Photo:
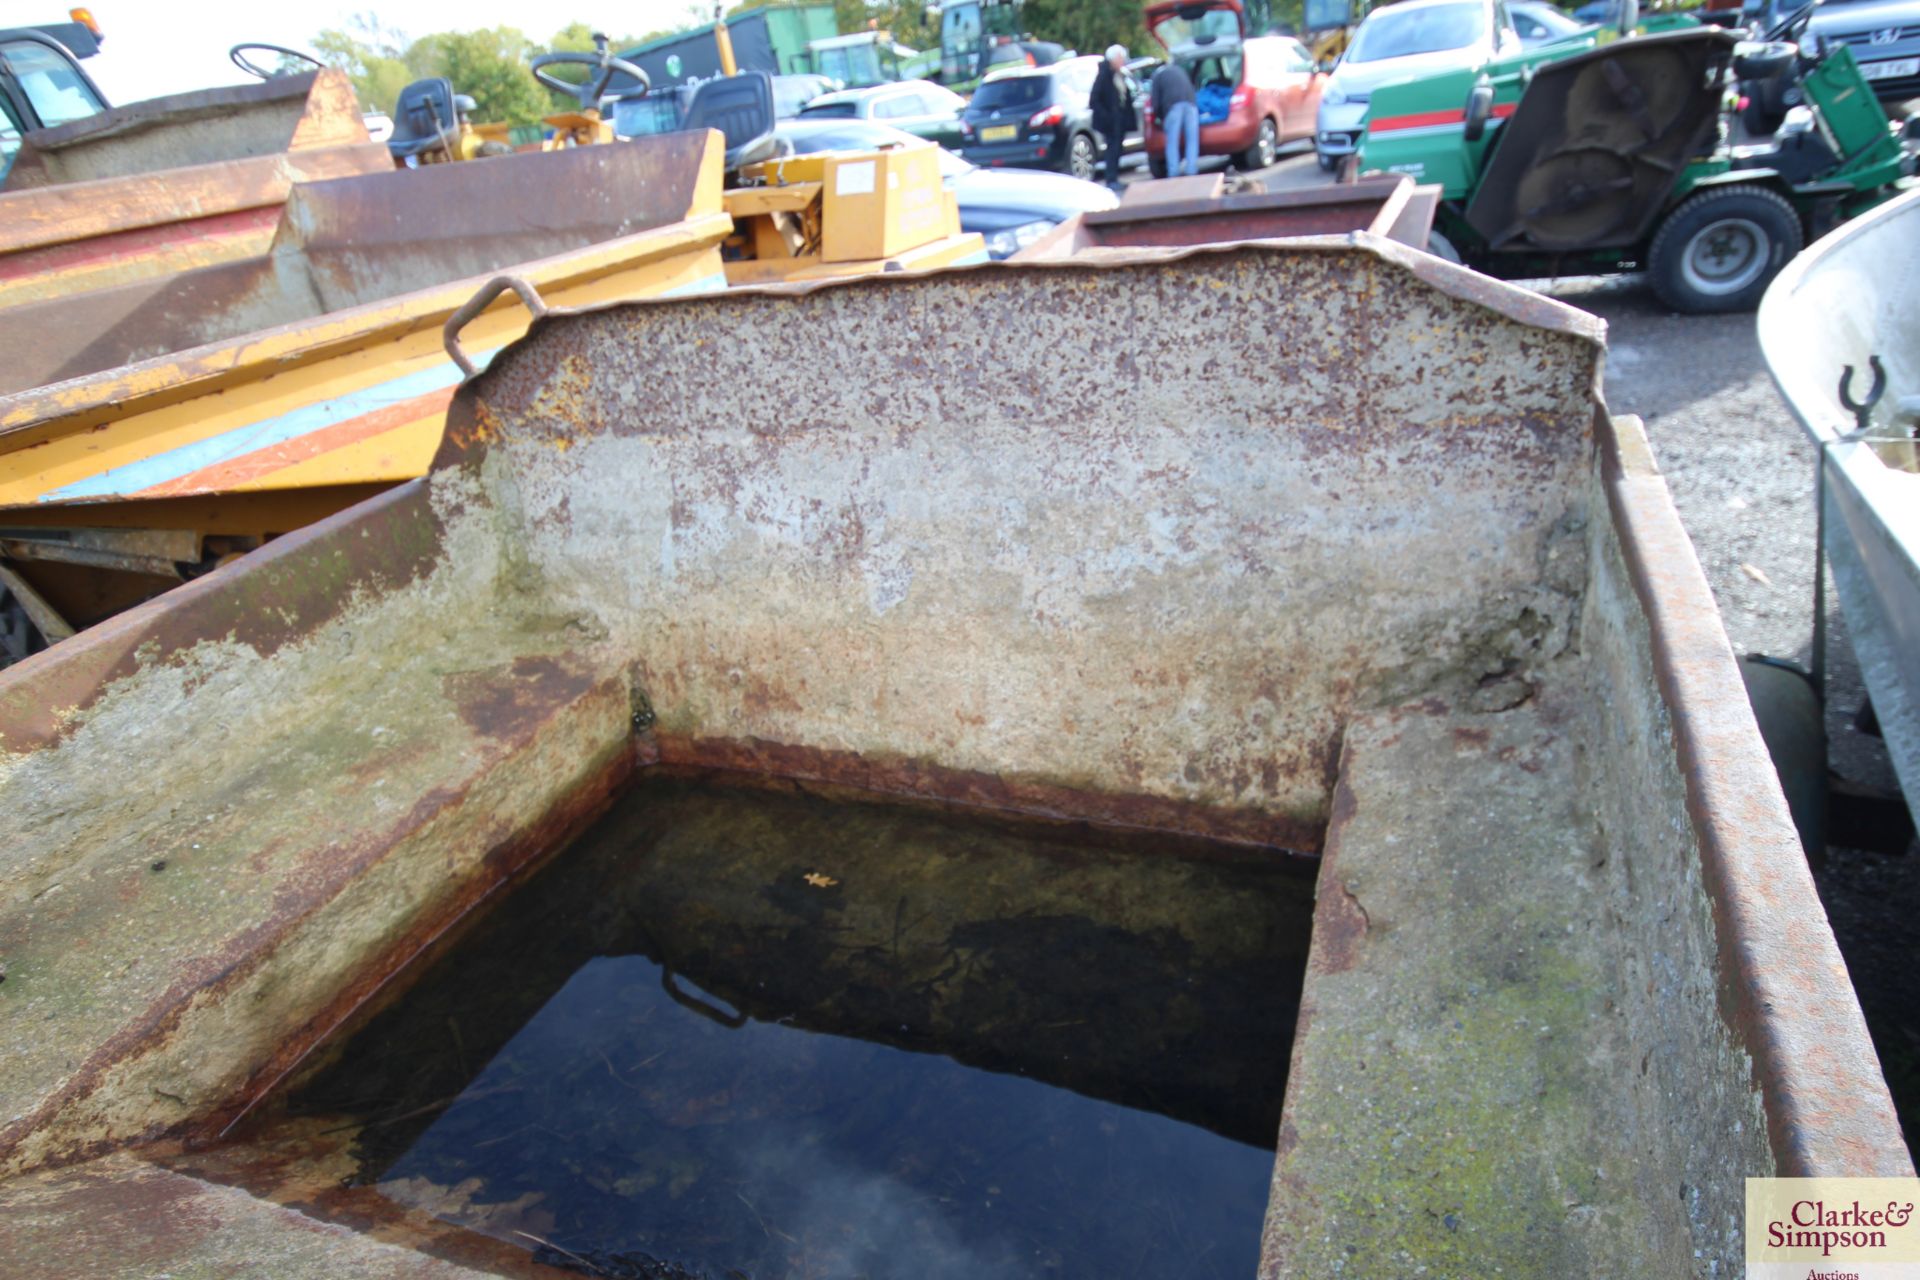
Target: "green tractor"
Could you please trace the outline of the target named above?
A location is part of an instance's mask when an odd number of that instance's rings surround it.
[[[1745,43],[1717,28],[1688,24],[1592,46],[1543,47],[1472,70],[1426,76],[1375,89],[1360,153],[1360,169],[1405,173],[1443,188],[1430,248],[1437,254],[1507,280],[1645,270],[1658,297],[1678,312],[1719,312],[1754,308],[1776,272],[1812,238],[1896,194],[1915,169],[1904,131],[1891,125],[1847,47],[1807,50],[1796,43],[1814,9],[1809,4],[1775,29],[1766,43]],[[1806,105],[1763,142],[1734,145],[1735,84],[1796,76]]]

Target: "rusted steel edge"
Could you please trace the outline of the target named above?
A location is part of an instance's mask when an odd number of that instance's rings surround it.
[[[1759,733],[1711,592],[1636,418],[1610,419],[1601,411],[1596,426],[1608,503],[1636,595],[1648,622],[1656,681],[1670,713],[1675,746],[1716,926],[1723,1014],[1752,1057],[1779,1176],[1912,1176],[1913,1166],[1845,965],[1834,940],[1767,752]]]
[[[0,440],[74,419],[77,426],[93,426],[177,402],[247,378],[255,372],[280,373],[334,354],[439,326],[495,273],[489,273],[209,344],[0,397]],[[732,218],[719,212],[687,215],[672,223],[548,257],[513,265],[513,272],[546,289],[564,289],[572,283],[647,264],[709,242],[716,245],[733,231]]]
[[[424,479],[405,483],[274,541],[240,559],[123,612],[0,671],[0,754],[25,752],[55,745],[71,731],[81,713],[109,694],[114,683],[209,640],[232,639],[264,655],[307,634],[350,604],[354,589],[388,590],[423,576],[439,558],[440,523],[429,502]],[[335,534],[362,525],[380,536],[354,540],[348,577],[298,572],[300,558],[324,555]]]
[[[912,758],[876,756],[760,740],[657,733],[641,743],[641,763],[673,771],[719,771],[747,778],[781,779],[923,803],[943,809],[1012,817],[1049,825],[1098,827],[1128,840],[1159,837],[1187,846],[1205,842],[1223,854],[1231,849],[1259,858],[1311,863],[1321,846],[1324,825],[1317,820],[1253,809],[1228,809],[1170,798],[1098,792],[1045,781],[947,767]]]
[[[221,214],[282,204],[296,183],[377,172],[372,163],[388,155],[384,143],[366,142],[280,153],[128,175],[0,192],[0,254],[13,254],[164,225],[195,223]],[[175,195],[183,187],[197,196],[190,210],[156,201],[143,209],[137,197],[148,189]]]
[[[487,370],[461,384],[448,410],[447,427],[431,470],[458,465],[488,441],[474,408],[491,369],[504,368],[523,345],[537,340],[547,326],[573,317],[630,308],[727,303],[752,304],[755,299],[801,296],[824,290],[911,288],[937,275],[1012,271],[1117,272],[1199,258],[1237,254],[1271,255],[1310,254],[1377,259],[1450,297],[1484,308],[1531,327],[1562,333],[1599,345],[1605,344],[1606,321],[1569,305],[1479,273],[1370,232],[1217,243],[1173,248],[1111,249],[1098,260],[1067,258],[975,263],[916,273],[883,273],[852,277],[736,287],[695,298],[640,298],[576,307],[555,307],[535,319],[523,336],[505,346]],[[4,423],[6,402],[0,399],[0,424]]]
[[[636,756],[630,741],[620,744],[585,781],[555,799],[554,804],[534,822],[504,844],[486,852],[454,895],[430,916],[373,958],[269,1058],[260,1064],[228,1102],[177,1131],[190,1145],[220,1140],[307,1063],[315,1053],[362,1023],[403,990],[396,977],[415,977],[462,935],[461,925],[477,920],[485,907],[517,885],[578,838],[608,810],[635,770]],[[607,677],[598,687],[622,682],[622,677]]]
[[[236,108],[270,101],[310,98],[324,72],[317,70],[258,82],[185,91],[120,106],[70,122],[29,133],[26,140],[40,149],[57,150],[84,140],[109,137],[183,122],[180,117],[196,113],[210,116]]]
[[[1295,191],[1271,191],[1232,193],[1212,199],[1189,199],[1087,211],[1079,216],[1086,226],[1123,226],[1139,222],[1192,218],[1204,219],[1211,215],[1235,212],[1320,208],[1327,206],[1386,203],[1415,185],[1413,178],[1403,175],[1372,175],[1354,184],[1319,187]]]

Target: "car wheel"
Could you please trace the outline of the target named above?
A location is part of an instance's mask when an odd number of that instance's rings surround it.
[[[1150,175],[1157,180],[1167,177],[1168,169],[1163,151],[1156,151],[1149,154],[1148,165]]]
[[[1727,312],[1754,309],[1774,275],[1802,248],[1804,237],[1800,218],[1790,203],[1775,192],[1758,186],[1740,185],[1707,190],[1686,200],[1664,220],[1653,240],[1647,263],[1654,292],[1673,310],[1685,313]]]
[[[1067,157],[1067,172],[1072,176],[1086,180],[1092,180],[1096,167],[1096,155],[1093,140],[1088,134],[1076,133],[1070,139]]]
[[[1256,140],[1253,145],[1236,156],[1236,164],[1243,170],[1250,171],[1265,168],[1274,163],[1278,145],[1278,130],[1271,119],[1263,119],[1260,123]]]
[[[1324,172],[1332,172],[1337,168],[1338,158],[1316,151],[1316,157],[1320,170]]]

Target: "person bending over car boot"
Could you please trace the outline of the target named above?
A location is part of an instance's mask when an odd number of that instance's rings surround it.
[[[1155,73],[1151,83],[1151,103],[1154,117],[1161,121],[1166,137],[1166,171],[1169,176],[1191,176],[1197,172],[1199,120],[1194,87],[1188,73],[1176,62],[1170,61]]]

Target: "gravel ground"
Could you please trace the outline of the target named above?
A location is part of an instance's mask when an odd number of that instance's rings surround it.
[[[1549,284],[1544,291],[1607,319],[1610,327],[1606,393],[1611,411],[1642,416],[1682,518],[1700,557],[1735,649],[1806,661],[1811,648],[1815,526],[1812,498],[1816,457],[1766,375],[1751,314],[1703,317],[1671,315],[1635,280],[1580,280]],[[1908,1133],[1920,1133],[1920,972],[1911,959],[1920,952],[1920,879],[1913,864],[1920,842],[1910,842],[1904,857],[1832,846],[1814,873]],[[1864,694],[1843,619],[1829,589],[1829,679],[1827,724],[1832,768],[1844,779],[1886,790],[1897,788],[1882,743],[1853,725]]]

